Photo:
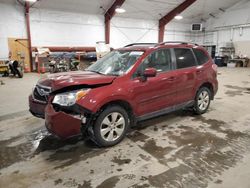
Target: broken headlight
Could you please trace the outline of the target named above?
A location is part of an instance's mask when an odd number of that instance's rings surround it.
[[[89,90],[83,89],[85,90],[79,90],[73,91],[62,93],[55,95],[55,96],[52,103],[55,104],[57,104],[61,106],[70,106],[74,105],[77,101],[84,97],[85,97],[86,93],[87,94]]]

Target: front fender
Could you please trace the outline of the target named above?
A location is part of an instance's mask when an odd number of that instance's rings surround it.
[[[128,91],[121,88],[115,89],[111,89],[110,87],[106,86],[105,87],[97,88],[94,89],[89,92],[86,97],[77,102],[80,105],[94,113],[98,112],[101,108],[102,107],[107,104],[114,101],[123,101],[128,103],[134,110],[134,104],[131,95]]]

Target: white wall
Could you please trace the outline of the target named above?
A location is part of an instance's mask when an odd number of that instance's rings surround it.
[[[226,43],[232,42],[236,47],[237,45],[236,52],[238,54],[243,53],[239,45],[244,40],[244,47],[248,41],[250,49],[250,0],[242,0],[231,8],[227,9],[225,13],[221,13],[214,18],[210,18],[205,24],[206,32],[201,33],[197,34],[194,34],[193,41],[201,44],[205,44],[210,45],[210,44],[217,45],[217,51],[221,47],[226,45]],[[248,56],[250,57],[250,52],[248,52]]]
[[[8,38],[26,38],[26,34],[25,21],[23,10],[21,7],[14,4],[8,4],[0,3],[0,59],[7,59],[8,57],[9,50],[8,49]]]
[[[156,20],[152,20],[134,19],[114,17],[111,22],[111,36],[110,40],[111,46],[115,47],[119,47],[132,43],[142,42],[157,43],[158,41],[158,21]],[[171,22],[166,26],[164,36],[164,41],[190,41],[192,38],[190,31],[190,24],[186,24],[174,22]]]
[[[61,11],[33,8],[30,9],[30,19],[32,46],[95,46],[96,41],[104,41],[104,19],[103,15],[94,15]],[[158,42],[158,20],[150,20],[134,19],[114,17],[111,22],[111,30],[110,45],[115,48],[123,46],[130,43],[141,42]],[[0,58],[7,58],[8,54],[8,44],[7,40],[9,37],[18,38],[27,38],[26,31],[24,13],[23,7],[13,3],[4,4],[0,2]],[[190,33],[190,24],[182,24],[175,22],[171,22],[166,27],[164,38],[165,41],[180,40],[190,41],[193,37]]]
[[[103,16],[95,15],[91,15],[75,13],[65,12],[52,10],[36,9],[31,9],[30,16],[31,34],[32,42],[32,46],[94,46],[97,41],[104,41],[104,21]]]
[[[139,42],[150,42],[154,43],[157,42],[158,38],[158,32],[157,27],[158,29],[157,22],[155,21],[136,19],[128,19],[124,18],[114,17],[111,21],[110,42],[111,46],[115,47],[115,48],[123,46],[127,44]]]
[[[189,24],[184,23],[180,23],[172,21],[168,24],[167,24],[165,28],[164,41],[191,41],[193,36],[192,35],[190,31],[191,25]]]

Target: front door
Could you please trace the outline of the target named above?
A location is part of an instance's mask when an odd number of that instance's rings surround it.
[[[172,60],[171,53],[169,49],[161,49],[151,53],[142,63],[137,71],[140,75],[134,77],[131,90],[134,100],[137,105],[137,109],[135,109],[136,115],[140,116],[148,114],[154,112],[160,111],[166,108],[173,106],[175,101],[176,91],[176,83],[175,85],[176,78],[176,74],[172,70]],[[154,77],[146,78],[144,81],[142,78],[142,74],[146,68],[155,68],[157,71],[157,75]]]

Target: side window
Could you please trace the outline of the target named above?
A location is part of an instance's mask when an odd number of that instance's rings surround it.
[[[196,61],[192,52],[191,49],[185,48],[178,48],[174,49],[176,57],[176,63],[177,69],[187,68],[189,67],[196,66]]]
[[[171,53],[169,49],[165,49],[161,50],[158,50],[154,52],[153,52],[149,55],[148,55],[139,68],[142,73],[146,68],[154,68],[158,71],[156,72],[163,72],[170,71],[171,69],[171,62],[172,64],[171,57]]]
[[[199,65],[202,65],[206,63],[209,59],[209,58],[206,53],[201,50],[197,49],[193,49],[195,55],[197,59]]]

